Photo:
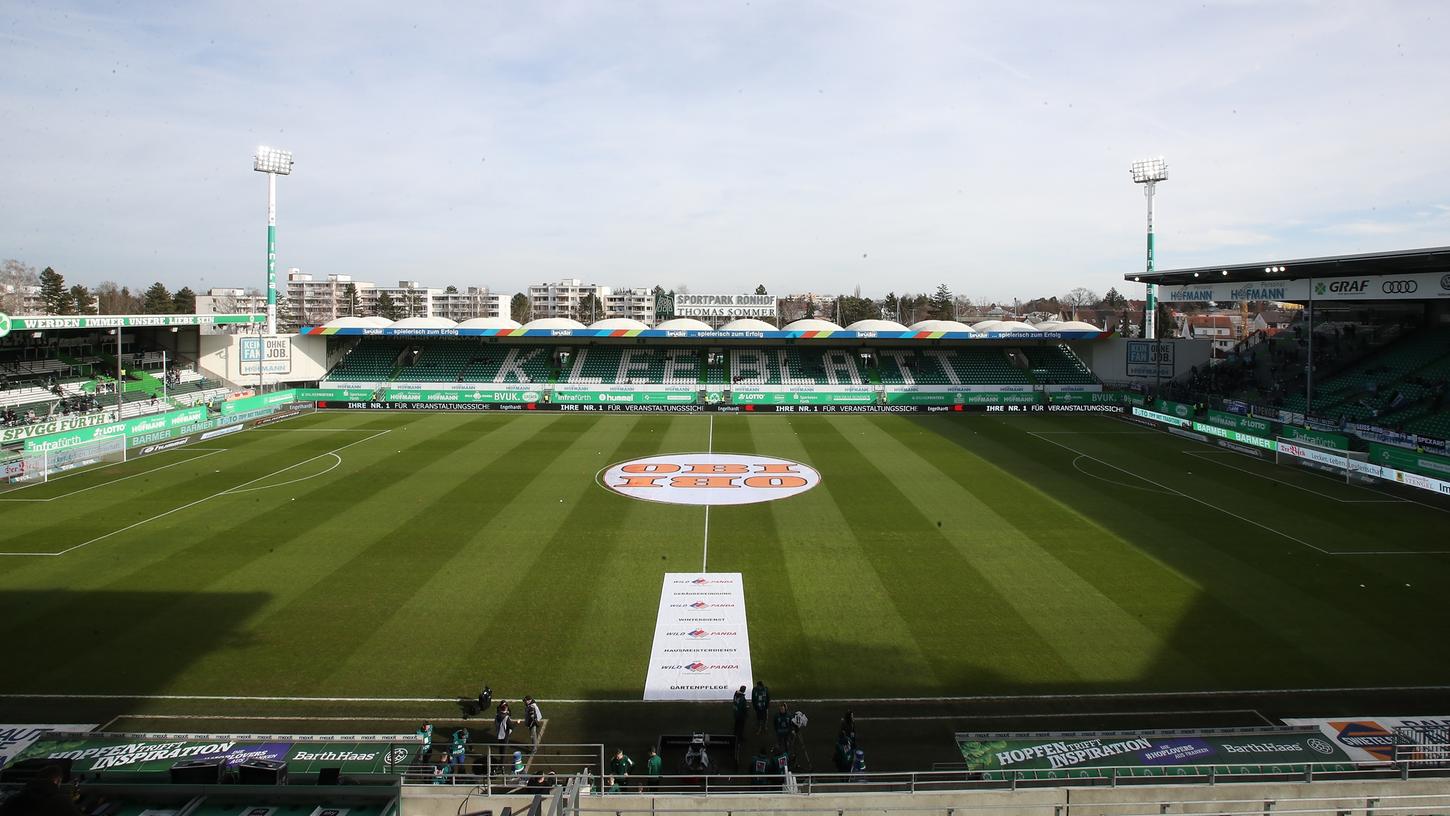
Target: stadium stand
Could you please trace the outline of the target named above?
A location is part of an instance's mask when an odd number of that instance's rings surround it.
[[[1021,351],[1029,363],[1029,368],[1033,379],[1042,384],[1096,384],[1098,380],[1083,361],[1065,345],[1056,346],[1024,347]]]
[[[326,379],[330,382],[374,382],[391,380],[399,357],[407,346],[405,342],[388,339],[365,338],[355,345],[329,373]]]
[[[1415,425],[1429,434],[1434,427],[1450,429],[1450,417],[1442,416],[1444,390],[1450,378],[1450,327],[1435,327],[1416,331],[1320,381],[1316,387],[1313,413],[1322,416],[1380,423]],[[1301,393],[1285,396],[1282,405],[1286,410],[1303,412],[1307,402],[1305,395]]]

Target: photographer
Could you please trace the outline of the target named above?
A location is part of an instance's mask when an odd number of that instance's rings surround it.
[[[782,751],[788,751],[795,728],[785,702],[780,702],[773,721],[777,747]]]

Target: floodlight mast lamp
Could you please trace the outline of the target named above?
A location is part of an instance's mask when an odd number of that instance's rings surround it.
[[[1154,270],[1154,211],[1153,204],[1156,184],[1169,178],[1166,160],[1162,157],[1136,161],[1131,164],[1130,169],[1134,183],[1143,184],[1147,207],[1147,235],[1146,270],[1150,275]],[[1147,286],[1145,317],[1145,339],[1157,339],[1156,314],[1156,286],[1150,282]]]
[[[265,146],[260,146],[254,156],[254,170],[267,174],[268,182],[267,270],[267,313],[266,332],[268,336],[276,335],[277,290],[276,267],[276,175],[290,175],[293,163],[292,152]]]

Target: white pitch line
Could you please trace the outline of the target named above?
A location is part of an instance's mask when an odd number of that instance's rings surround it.
[[[1336,554],[1309,543],[1298,538],[1208,502],[1132,472],[1101,459],[1082,452],[1028,430],[1027,433],[1070,452],[1086,457],[1126,474],[1150,483],[1174,494],[1226,514],[1314,550],[1323,554],[1331,556]]]
[[[362,433],[367,432],[375,432],[375,429],[367,428],[257,428],[252,431],[265,433],[278,432],[356,432]]]
[[[1067,693],[1062,694],[881,697],[789,698],[798,702],[818,704],[845,703],[863,704],[880,703],[920,703],[1066,701],[1133,699],[1211,698],[1245,696],[1345,693],[1450,692],[1450,684],[1416,686],[1295,688],[1142,692]],[[347,703],[456,703],[465,698],[457,695],[445,697],[365,697],[185,695],[108,694],[98,693],[0,693],[0,700],[93,700],[160,701]],[[539,699],[542,704],[585,704],[658,703],[637,698],[611,699],[563,698]],[[716,706],[719,701],[692,701]]]
[[[325,470],[318,473],[281,482],[242,489],[234,488],[229,492],[236,494],[260,490],[271,489],[301,482],[320,477],[334,470],[343,463],[342,457],[335,453],[331,452],[322,455],[334,457],[335,462]]]
[[[1164,495],[1170,495],[1159,489],[1134,485],[1105,478],[1099,475],[1090,473],[1082,469],[1078,462],[1085,458],[1090,458],[1083,455],[1076,456],[1072,463],[1075,470],[1084,475],[1104,482],[1110,484],[1126,488]]]
[[[58,557],[81,548],[208,501],[237,491],[257,482],[299,467],[323,456],[334,454],[354,445],[374,439],[392,431],[387,429],[327,452],[322,453],[292,465],[280,469],[211,495],[163,512],[57,552],[51,553],[0,553],[0,556],[25,556]]]
[[[708,544],[710,504],[704,505],[704,526],[702,560],[702,572],[708,572]],[[713,454],[713,418],[714,414],[708,414],[709,423],[708,428],[707,449],[707,453]]]
[[[203,455],[181,460],[126,476],[75,490],[61,495],[42,499],[16,498],[0,498],[4,502],[50,502],[76,495],[91,490],[153,473],[173,467],[197,461],[227,450],[228,449],[208,449]]]
[[[1224,714],[1255,714],[1261,719],[1266,719],[1254,709],[1176,709],[1174,710],[1150,711],[1069,712],[1055,713],[1018,714],[988,713],[953,715],[906,715],[854,716],[855,721],[942,721],[978,719],[1045,719],[1150,716]]]
[[[1410,503],[1404,500],[1396,498],[1388,499],[1342,499],[1320,491],[1284,480],[1221,461],[1218,457],[1211,456],[1209,451],[1181,451],[1184,454],[1250,475],[1306,492],[1341,503]],[[1240,456],[1244,455],[1229,451],[1229,455]]]

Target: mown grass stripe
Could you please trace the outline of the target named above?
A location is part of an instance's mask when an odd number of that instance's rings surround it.
[[[805,419],[792,421],[815,466],[823,472],[823,487],[830,492],[903,619],[911,624],[914,639],[940,679],[951,688],[1001,688],[1046,677],[1080,680],[1072,668],[1030,625],[962,553],[940,533],[935,520],[922,515],[880,469],[846,440],[833,424]],[[1000,643],[1015,642],[1014,649],[1002,651]]]

